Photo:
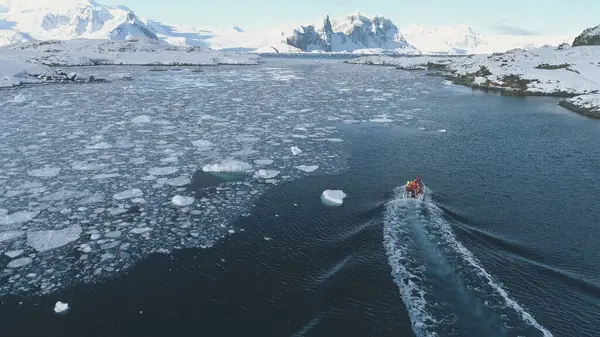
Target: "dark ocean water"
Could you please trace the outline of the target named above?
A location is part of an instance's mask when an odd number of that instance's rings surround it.
[[[245,230],[226,237],[207,249],[186,249],[149,256],[123,274],[103,282],[72,287],[44,297],[5,297],[0,301],[1,336],[426,336],[598,336],[600,329],[600,217],[600,123],[557,108],[555,99],[503,97],[440,84],[440,78],[413,75],[405,80],[437,84],[425,98],[412,103],[414,117],[424,124],[442,125],[447,132],[425,131],[406,125],[384,126],[374,123],[338,125],[349,155],[348,169],[334,175],[316,174],[273,186],[257,200],[247,216],[236,220],[234,227]],[[419,173],[428,187],[428,197],[421,203],[398,200],[394,189]],[[343,189],[348,195],[340,208],[325,207],[318,198],[324,189]],[[51,311],[58,299],[69,303],[71,311],[62,317]],[[307,60],[299,65],[285,64],[293,69],[305,69]],[[315,68],[331,65],[315,63]]]

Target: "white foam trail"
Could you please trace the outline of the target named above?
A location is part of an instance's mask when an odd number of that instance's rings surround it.
[[[474,268],[476,273],[484,279],[486,283],[494,289],[502,298],[505,302],[506,306],[516,311],[525,322],[542,332],[544,337],[553,337],[552,333],[534,319],[532,315],[525,310],[516,300],[512,299],[506,290],[502,288],[499,284],[495,282],[493,278],[481,265],[473,254],[461,243],[457,240],[448,223],[441,216],[442,210],[428,201],[427,206],[435,215],[439,228],[435,229],[440,232],[443,238],[454,250],[460,254],[464,261]]]
[[[408,213],[402,211],[406,209],[408,203],[416,203],[416,200],[404,199],[397,199],[389,202],[386,208],[385,223],[383,229],[384,239],[384,243],[395,282],[399,289],[404,303],[409,314],[413,331],[418,337],[425,336],[437,336],[437,333],[430,331],[435,327],[436,323],[433,317],[427,310],[427,302],[425,298],[426,291],[416,281],[422,279],[424,268],[418,268],[412,272],[406,267],[410,256],[407,254],[411,251],[408,225],[404,220]],[[403,240],[402,236],[408,238]]]
[[[385,222],[384,227],[384,243],[395,282],[398,286],[403,300],[409,313],[414,333],[418,336],[438,336],[430,330],[437,328],[437,322],[427,309],[436,307],[425,300],[426,288],[426,283],[420,284],[424,277],[423,272],[425,267],[418,267],[410,266],[412,249],[411,227],[411,220],[424,221],[422,224],[418,224],[429,236],[441,241],[433,244],[447,247],[450,251],[457,254],[459,258],[469,266],[468,272],[476,274],[501,297],[506,307],[515,311],[520,317],[524,323],[537,329],[546,337],[553,337],[552,333],[540,324],[496,282],[466,247],[456,239],[450,225],[443,217],[443,211],[431,202],[430,191],[425,188],[425,196],[423,200],[403,199],[404,189],[400,188],[397,192],[398,198],[389,202],[386,206]],[[428,221],[417,216],[415,206],[425,207],[430,215]],[[415,214],[411,219],[412,209]]]

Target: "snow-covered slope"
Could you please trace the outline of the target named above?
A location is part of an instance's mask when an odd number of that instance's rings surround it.
[[[228,64],[235,65],[253,65],[263,62],[258,55],[244,54],[234,54],[211,50],[204,47],[173,46],[163,41],[144,38],[130,38],[122,41],[79,39],[68,40],[32,41],[0,47],[0,59],[19,62],[38,63],[55,66],[98,65],[210,65]]]
[[[19,33],[34,39],[43,40],[55,39],[64,40],[77,38],[100,39],[122,40],[129,36],[145,37],[152,39],[157,39],[155,34],[144,21],[140,19],[130,10],[122,6],[116,7],[101,5],[92,0],[0,0],[0,29],[4,31],[0,36],[7,34],[11,31]]]
[[[409,70],[428,69],[442,70],[447,77],[456,83],[477,88],[498,91],[513,95],[547,95],[565,97],[577,96],[560,102],[563,106],[586,115],[600,118],[600,62],[597,57],[600,53],[600,46],[591,46],[569,47],[564,45],[557,48],[548,46],[526,50],[519,49],[492,55],[477,55],[466,57],[443,57],[437,56],[403,57],[369,56],[346,61],[346,63],[394,66]]]
[[[584,30],[580,35],[575,38],[573,42],[573,46],[596,45],[600,45],[600,25]]]
[[[384,51],[392,51],[397,53],[418,54],[417,50],[405,40],[397,26],[389,19],[378,16],[369,17],[358,12],[339,19],[332,19],[327,15],[320,23],[309,25],[304,25],[294,30],[291,35],[286,37],[286,43],[306,52],[316,51],[333,52],[358,52],[373,49]]]
[[[540,47],[544,45],[559,45],[566,42],[570,42],[573,37],[567,35],[553,36],[531,35],[526,36],[506,35],[487,35],[479,34],[466,24],[436,27],[432,28],[419,25],[413,25],[402,27],[401,30],[408,43],[413,45],[422,52],[426,54],[442,54],[457,55],[502,52],[517,48],[533,48]]]
[[[431,28],[415,25],[400,29],[389,19],[379,16],[369,16],[356,12],[340,18],[321,17],[316,24],[298,24],[257,32],[248,32],[236,26],[228,29],[205,29],[189,26],[164,24],[157,21],[139,18],[128,8],[121,6],[107,6],[92,0],[0,0],[0,45],[33,40],[104,39],[123,40],[129,37],[138,37],[163,40],[174,45],[201,46],[224,51],[253,52],[339,52],[370,53],[389,52],[407,54],[432,53],[456,54],[501,52],[515,48],[536,47],[546,44],[555,45],[572,40],[573,36],[562,37],[540,36],[520,36],[498,35],[482,36],[466,25]]]

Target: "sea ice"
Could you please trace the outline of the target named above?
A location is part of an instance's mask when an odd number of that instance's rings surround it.
[[[59,301],[55,304],[54,311],[57,314],[62,314],[66,313],[69,309],[69,307],[68,303],[64,303],[60,301]]]
[[[54,177],[58,175],[61,169],[59,167],[47,166],[42,167],[44,168],[35,169],[27,171],[28,175],[35,177]]]
[[[33,211],[19,211],[14,213],[6,215],[0,215],[0,225],[11,225],[25,223],[30,221],[37,216],[39,212]]]
[[[212,164],[206,165],[201,169],[205,172],[246,172],[252,170],[252,166],[248,163],[236,160],[229,160],[216,164]]]
[[[253,162],[257,165],[265,166],[273,164],[274,161],[270,159],[258,159]]]
[[[86,147],[89,149],[111,149],[113,146],[110,144],[106,142],[102,142]]]
[[[54,230],[32,231],[27,233],[27,241],[29,245],[39,252],[42,252],[61,247],[66,245],[71,242],[76,241],[80,236],[82,232],[82,229],[80,225],[74,225],[69,227],[58,230]]]
[[[343,200],[347,195],[341,190],[326,190],[321,194],[321,199],[322,203],[328,206],[339,206],[343,204]]]
[[[19,268],[27,265],[33,262],[33,259],[29,257],[24,257],[22,258],[21,258],[13,260],[7,264],[7,267],[10,268]]]
[[[300,165],[295,167],[297,168],[297,169],[308,173],[316,171],[319,167],[318,165]]]
[[[448,131],[445,129],[441,129],[437,131],[441,133],[445,133]]]
[[[26,233],[22,232],[24,231],[8,231],[4,232],[0,232],[0,243],[3,243],[1,242],[12,240],[21,236]]]
[[[11,100],[7,102],[14,103],[23,103],[27,100],[25,96],[22,94],[18,94]]]
[[[169,179],[165,182],[165,184],[176,187],[179,187],[187,185],[191,182],[191,178],[188,176],[180,176],[175,178]]]
[[[194,140],[196,141],[192,141],[192,145],[199,148],[208,148],[213,146],[214,145],[211,141],[207,140]]]
[[[25,251],[23,250],[14,250],[12,251],[8,251],[3,254],[10,258],[14,258],[19,256]]]
[[[255,172],[255,176],[258,178],[266,179],[270,179],[274,178],[280,174],[280,171],[274,170],[269,170],[261,169]]]
[[[172,198],[172,203],[177,206],[186,206],[190,205],[194,202],[194,198],[193,197],[189,197],[177,195]]]
[[[137,124],[149,123],[151,122],[151,118],[149,116],[145,115],[141,115],[136,117],[131,120],[132,123]]]
[[[175,173],[179,171],[180,170],[176,167],[170,167],[166,166],[168,167],[153,167],[148,170],[148,174],[155,176],[170,175]]]
[[[131,189],[121,192],[117,193],[113,195],[113,198],[117,200],[121,200],[135,198],[143,196],[143,192],[139,189],[135,188],[136,189]]]
[[[290,149],[292,153],[295,156],[301,153],[302,151],[301,149],[295,146],[294,146]]]
[[[146,227],[142,227],[144,228],[133,228],[130,232],[130,233],[135,234],[141,234],[146,233],[152,231],[152,228]]]

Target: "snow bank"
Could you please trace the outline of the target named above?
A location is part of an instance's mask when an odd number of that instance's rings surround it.
[[[0,47],[0,58],[7,60],[21,62],[37,63],[54,66],[122,65],[206,65],[256,65],[263,62],[261,56],[250,54],[227,53],[196,47],[174,46],[166,42],[142,38],[135,38],[127,40],[101,40],[87,39],[36,41],[32,41]]]
[[[0,59],[0,87],[9,87],[27,84],[33,84],[45,82],[44,78],[56,75],[54,71],[48,67],[37,64],[26,63],[18,60],[18,58],[15,60]],[[0,56],[0,57],[4,57],[4,55]]]
[[[598,96],[593,94],[600,94],[600,63],[597,58],[600,53],[600,46],[589,46],[571,47],[563,45],[558,47],[546,46],[527,50],[517,49],[506,52],[489,55],[475,55],[467,57],[435,57],[431,56],[411,57],[368,56],[346,61],[346,63],[391,66],[411,70],[421,66],[431,70],[440,70],[453,83],[481,89],[497,91],[511,95],[538,95],[563,97],[584,96],[563,101],[561,105],[577,112],[597,118]]]
[[[347,195],[341,190],[326,190],[321,194],[321,199],[322,203],[328,206],[340,206],[343,204],[343,200]]]

